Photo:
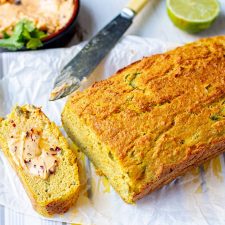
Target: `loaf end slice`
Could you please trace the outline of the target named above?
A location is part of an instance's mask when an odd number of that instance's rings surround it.
[[[54,214],[61,214],[66,212],[77,200],[79,193],[80,185],[77,162],[75,153],[70,149],[66,140],[61,133],[58,127],[45,116],[41,109],[30,105],[26,105],[19,107],[17,105],[7,117],[0,122],[0,145],[5,155],[10,163],[17,173],[30,199],[35,210],[45,216],[50,216]]]
[[[208,38],[174,49],[166,53],[151,56],[134,63],[119,71],[108,79],[96,83],[89,88],[82,92],[77,92],[69,98],[62,114],[62,122],[65,129],[71,138],[90,159],[97,168],[101,170],[115,189],[125,201],[130,203],[161,187],[192,168],[225,151],[225,57],[225,36]]]

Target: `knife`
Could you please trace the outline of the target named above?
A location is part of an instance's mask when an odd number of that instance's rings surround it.
[[[62,98],[70,94],[79,88],[82,82],[86,80],[88,75],[93,71],[107,54],[115,45],[132,23],[133,19],[144,7],[150,0],[131,0],[126,7],[122,10],[120,14],[116,17],[92,38],[76,56],[62,69],[59,76],[55,79],[54,87],[49,100],[52,101]]]

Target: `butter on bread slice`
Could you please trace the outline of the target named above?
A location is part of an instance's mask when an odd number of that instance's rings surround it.
[[[50,216],[54,214],[60,214],[64,213],[74,204],[78,197],[80,185],[77,162],[75,153],[70,149],[66,140],[55,123],[51,122],[40,109],[31,105],[25,105],[20,107],[16,106],[6,118],[0,122],[0,145],[5,155],[10,163],[17,173],[36,211],[45,216]]]
[[[203,39],[180,47],[168,52],[147,57],[120,70],[108,79],[96,83],[91,87],[81,92],[77,92],[69,98],[62,114],[63,126],[71,138],[90,159],[97,168],[101,170],[115,189],[126,202],[130,203],[163,186],[192,168],[225,151],[225,36]]]

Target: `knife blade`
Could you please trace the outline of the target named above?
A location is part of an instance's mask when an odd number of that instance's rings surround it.
[[[49,101],[53,101],[62,98],[70,94],[79,88],[82,82],[86,80],[87,76],[92,72],[107,54],[115,45],[121,37],[130,26],[136,14],[135,10],[128,8],[124,8],[119,15],[115,18],[92,38],[76,56],[62,69],[60,75],[56,78],[53,91],[51,93]],[[138,5],[140,7],[144,7],[143,3],[147,3],[147,0],[140,0],[142,3],[142,6]],[[136,11],[140,11],[140,8],[139,9]],[[135,4],[137,5],[136,1]]]

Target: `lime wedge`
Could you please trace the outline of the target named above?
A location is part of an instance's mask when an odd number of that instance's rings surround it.
[[[218,0],[167,0],[167,11],[170,18],[175,25],[181,29],[186,31],[190,33],[196,33],[206,29],[211,26],[211,25],[219,14],[220,10],[220,6]]]

